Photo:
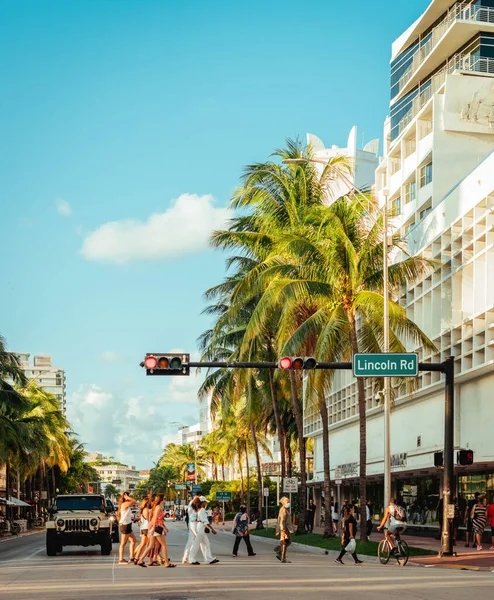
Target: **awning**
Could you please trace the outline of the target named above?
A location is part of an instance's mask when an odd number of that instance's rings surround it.
[[[12,504],[9,505],[13,505],[21,507],[30,507],[30,504],[27,503],[21,500],[14,497],[10,497],[9,500]]]
[[[1,503],[8,506],[15,506],[14,502],[12,502],[3,497],[0,497],[0,503]]]

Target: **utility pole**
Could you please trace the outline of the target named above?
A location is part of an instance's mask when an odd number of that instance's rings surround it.
[[[391,465],[390,426],[391,398],[390,377],[385,377],[384,380],[384,510],[387,505],[391,497]],[[384,229],[383,248],[383,296],[384,300],[383,319],[384,341],[384,352],[389,353],[389,288],[388,265],[388,226],[387,193],[383,192],[384,201],[383,212],[383,225]]]
[[[451,521],[454,515],[450,515],[449,508],[452,503],[452,492],[454,476],[454,357],[449,357],[443,364],[443,371],[446,375],[445,404],[445,422],[444,445],[443,463],[444,467],[443,476],[443,523],[441,541],[441,556],[449,556],[453,555],[453,541],[451,527]]]

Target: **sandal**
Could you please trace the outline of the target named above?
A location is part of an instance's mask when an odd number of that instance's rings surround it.
[[[166,568],[175,568],[176,566],[177,565],[170,562],[167,566],[166,564]]]
[[[160,566],[160,563],[156,561],[152,561],[154,562],[151,562],[149,566]]]

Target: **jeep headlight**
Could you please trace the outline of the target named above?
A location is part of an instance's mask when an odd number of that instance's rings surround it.
[[[116,521],[116,520],[115,516],[110,516],[109,520],[112,521]]]
[[[56,524],[57,527],[59,528],[63,528],[65,525],[65,523],[63,519],[57,519]]]
[[[90,524],[92,527],[96,527],[98,524],[98,519],[94,518],[93,517],[90,521]]]

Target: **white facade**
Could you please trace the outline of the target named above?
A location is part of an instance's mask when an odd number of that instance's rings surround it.
[[[132,466],[113,464],[96,466],[92,467],[98,472],[101,484],[101,491],[104,493],[106,485],[113,484],[119,490],[119,494],[121,494],[125,491],[133,490],[142,480],[139,470]],[[115,481],[120,481],[120,483],[112,483]]]
[[[367,190],[371,188],[374,183],[375,177],[375,173],[379,160],[379,139],[373,140],[365,145],[363,149],[358,149],[358,131],[355,125],[350,131],[346,147],[342,148],[332,144],[331,148],[326,148],[320,138],[312,134],[307,134],[307,143],[313,153],[313,157],[317,162],[313,164],[320,173],[325,168],[321,161],[328,161],[333,158],[340,157],[346,157],[353,171],[347,175],[347,182],[342,182],[336,190],[333,190],[334,198],[328,199],[330,201],[344,195],[349,192],[352,186],[362,190]]]
[[[440,362],[453,355],[455,359],[455,448],[474,450],[474,466],[456,468],[459,495],[470,497],[476,489],[494,496],[494,446],[491,429],[494,413],[492,394],[494,382],[494,59],[488,56],[494,49],[494,9],[439,0],[434,0],[423,15],[393,46],[392,68],[395,72],[391,113],[385,124],[385,156],[376,172],[376,191],[394,214],[393,225],[406,237],[409,252],[439,260],[441,267],[417,284],[401,291],[399,301],[406,306],[408,314],[436,344],[438,350],[432,354],[410,346],[409,350],[418,352],[420,361]],[[394,489],[407,505],[422,493],[422,501],[431,506],[438,496],[440,471],[434,467],[434,452],[442,449],[444,441],[444,379],[440,373],[420,372],[414,393],[400,394],[396,389],[391,419],[391,455]],[[348,372],[339,372],[328,400],[330,423],[330,455],[333,480],[336,467],[342,467],[347,488],[356,483],[359,457],[358,412],[356,382]],[[368,472],[370,485],[375,483],[378,504],[384,464],[383,409],[373,387],[373,381],[369,378],[366,383],[368,417],[367,426]],[[323,476],[321,424],[316,410],[307,409],[304,416],[305,435],[314,436],[315,478],[321,481]]]
[[[47,392],[56,396],[60,403],[64,413],[66,412],[66,381],[64,369],[52,365],[52,357],[49,355],[35,355],[33,358],[33,365],[30,364],[30,353],[14,353],[19,359],[20,365],[28,379],[34,381]]]

